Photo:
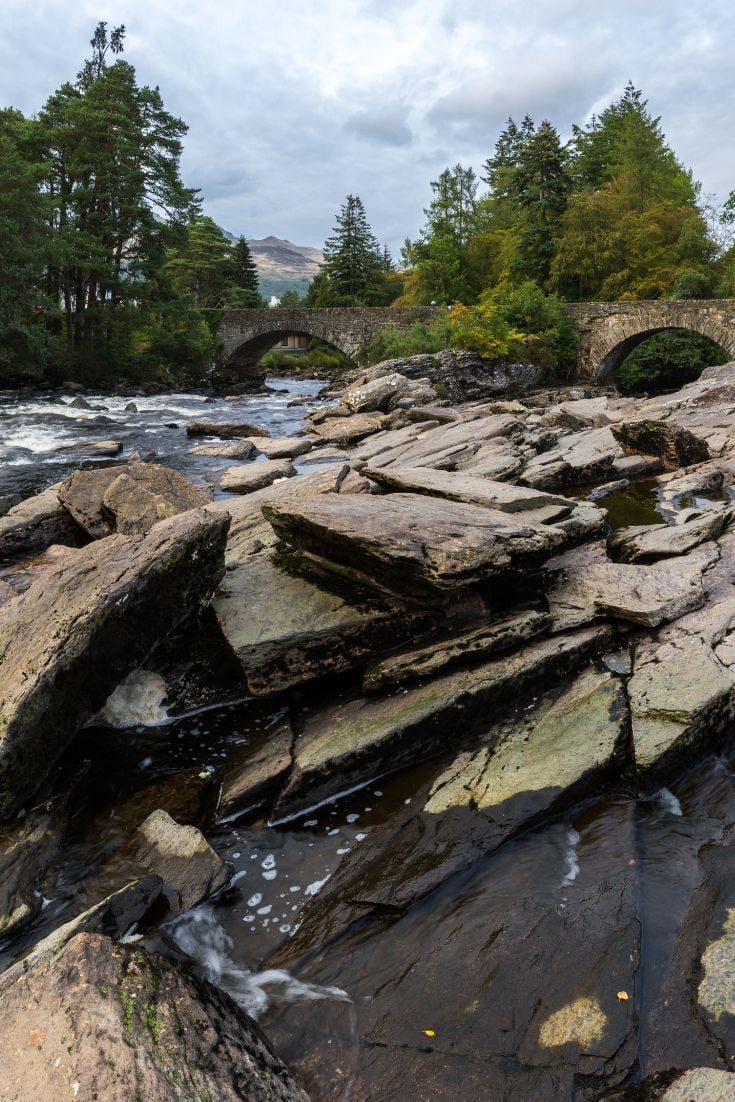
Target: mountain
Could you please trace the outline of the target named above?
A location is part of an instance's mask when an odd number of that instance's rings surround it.
[[[294,290],[301,294],[305,292],[311,280],[317,272],[324,259],[322,251],[314,247],[296,245],[289,241],[271,235],[260,240],[249,238],[248,243],[258,270],[261,294],[268,300],[272,294],[280,297],[286,290]],[[237,238],[227,231],[223,231],[228,238],[234,242]]]

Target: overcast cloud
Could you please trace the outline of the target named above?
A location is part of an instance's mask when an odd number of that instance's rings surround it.
[[[0,102],[33,113],[62,81],[73,78],[89,51],[88,42],[98,18],[128,27],[126,57],[136,68],[141,82],[160,85],[166,107],[189,123],[183,166],[185,183],[202,189],[205,211],[230,231],[257,238],[272,234],[303,244],[321,245],[347,192],[361,195],[376,236],[396,250],[406,235],[416,235],[430,196],[429,182],[446,166],[459,160],[480,169],[508,115],[550,119],[564,135],[619,94],[629,79],[642,88],[675,151],[708,192],[724,199],[735,184],[732,131],[735,102],[732,55],[735,44],[735,9],[725,0],[515,0],[249,0],[75,0],[0,0]]]

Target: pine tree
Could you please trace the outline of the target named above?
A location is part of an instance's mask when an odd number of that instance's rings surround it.
[[[358,196],[348,195],[338,215],[332,235],[324,244],[324,268],[334,304],[347,305],[369,305],[379,300],[383,260],[380,247],[367,221],[364,205]]]
[[[196,307],[202,309],[217,309],[224,306],[231,280],[233,253],[231,245],[218,225],[209,216],[199,215],[192,220],[182,246],[170,250],[166,263],[166,269],[176,290],[181,294],[188,294]]]
[[[248,307],[256,307],[262,305],[263,301],[259,291],[259,283],[258,270],[246,239],[242,234],[231,250],[226,301],[227,306]]]
[[[46,337],[40,321],[48,306],[43,291],[43,269],[48,242],[48,233],[44,219],[44,205],[38,190],[42,169],[32,158],[32,125],[17,110],[0,110],[0,263],[0,380],[10,381],[40,372]]]
[[[165,111],[158,89],[138,86],[133,67],[119,58],[111,65],[106,64],[106,53],[121,54],[125,29],[119,26],[108,37],[105,25],[100,23],[92,40],[94,55],[83,68],[76,85],[66,84],[50,97],[36,125],[38,156],[44,166],[42,186],[49,206],[52,247],[48,260],[48,289],[61,306],[64,316],[68,359],[89,371],[98,371],[100,365],[124,354],[130,328],[130,304],[140,307],[155,289],[155,272],[160,268],[169,236],[199,206],[195,192],[182,186],[179,167],[185,124]]]

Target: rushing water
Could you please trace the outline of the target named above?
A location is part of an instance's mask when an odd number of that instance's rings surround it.
[[[136,450],[146,457],[155,452],[155,461],[179,470],[197,482],[205,480],[234,461],[189,455],[193,441],[186,437],[187,421],[234,422],[244,420],[264,428],[276,436],[286,436],[302,428],[305,412],[320,404],[319,393],[324,390],[324,380],[302,379],[270,379],[271,391],[230,401],[194,394],[181,393],[142,397],[133,395],[111,396],[84,394],[85,401],[99,409],[88,410],[71,407],[75,395],[13,399],[0,397],[0,494],[29,496],[62,479],[81,466],[104,466],[124,461]],[[104,440],[117,440],[124,446],[118,458],[103,460],[86,457],[72,446]],[[131,401],[139,408],[137,413],[124,411]]]

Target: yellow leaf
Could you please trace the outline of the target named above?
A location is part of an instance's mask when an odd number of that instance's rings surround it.
[[[628,993],[624,991],[619,991],[617,994],[617,999],[620,1001],[628,1001],[629,997]]]
[[[422,1031],[427,1037],[434,1037],[435,1035],[435,1031],[431,1029],[426,1029]]]

